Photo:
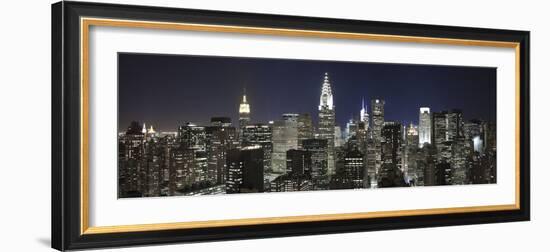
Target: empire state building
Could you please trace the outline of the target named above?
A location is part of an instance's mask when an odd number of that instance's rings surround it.
[[[239,127],[241,131],[245,126],[249,124],[250,120],[250,104],[247,102],[246,91],[245,89],[243,92],[242,100],[239,106]]]
[[[333,102],[333,96],[332,92],[328,73],[325,73],[321,91],[320,101],[319,108],[319,127],[318,125],[320,139],[327,139],[327,147],[328,155],[327,164],[328,174],[330,175],[334,174],[335,170],[335,114]]]

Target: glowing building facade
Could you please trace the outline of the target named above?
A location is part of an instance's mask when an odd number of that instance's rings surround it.
[[[374,174],[378,175],[382,162],[381,139],[382,141],[382,129],[384,125],[384,109],[385,101],[381,99],[374,99],[371,101],[372,127],[371,125],[372,131],[372,142],[374,153],[373,152],[374,158],[374,167],[370,167],[371,170],[374,170]]]
[[[242,148],[255,146],[259,146],[262,148],[264,157],[263,160],[264,163],[263,168],[266,171],[271,171],[271,161],[273,149],[272,130],[271,126],[264,124],[251,124],[246,126],[242,130],[242,135],[241,144]]]
[[[273,147],[272,157],[271,159],[272,163],[271,167],[274,173],[284,173],[287,169],[286,165],[287,163],[286,154],[288,150],[294,149],[298,149],[298,122],[299,114],[283,114],[282,119],[274,122],[272,127],[273,131],[272,137]]]
[[[330,82],[328,73],[325,73],[321,91],[319,109],[319,124],[318,128],[319,130],[318,135],[320,139],[327,139],[327,144],[328,160],[327,165],[329,175],[335,173],[335,113],[333,101],[333,96]]]
[[[246,92],[244,92],[242,98],[241,102],[239,106],[239,128],[242,129],[247,125],[249,124],[250,120],[250,105],[247,100]]]
[[[367,108],[364,101],[364,97],[362,100],[362,107],[360,111],[360,122],[363,122],[363,126],[364,130],[367,130],[369,127],[369,115],[367,111]]]
[[[431,119],[430,108],[426,107],[421,107],[419,113],[419,125],[418,129],[419,133],[419,147],[423,147],[425,143],[426,144],[431,144],[431,136],[432,130],[431,128],[432,124]]]

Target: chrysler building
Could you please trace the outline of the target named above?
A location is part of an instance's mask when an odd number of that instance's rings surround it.
[[[328,154],[327,161],[327,166],[328,174],[330,175],[334,174],[335,170],[335,114],[333,100],[333,96],[332,92],[328,73],[325,73],[321,91],[320,101],[319,108],[319,127],[318,125],[320,139],[327,139],[327,150]]]

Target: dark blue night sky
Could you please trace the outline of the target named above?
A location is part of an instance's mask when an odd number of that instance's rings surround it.
[[[435,111],[447,110],[455,108],[462,109],[466,120],[475,118],[496,121],[496,68],[372,63],[250,58],[173,55],[119,53],[119,130],[123,130],[134,120],[147,123],[163,131],[172,131],[187,121],[206,126],[212,116],[230,116],[236,126],[238,119],[238,107],[244,87],[251,107],[252,122],[265,122],[279,119],[282,113],[310,113],[316,122],[323,75],[329,72],[334,98],[337,123],[343,128],[351,116],[358,116],[363,96],[370,114],[370,100],[376,98],[385,99],[385,120],[418,123],[418,108],[425,105]]]

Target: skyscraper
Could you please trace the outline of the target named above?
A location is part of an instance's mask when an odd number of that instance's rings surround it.
[[[419,148],[419,138],[418,127],[411,123],[405,128],[406,130],[405,141],[402,158],[403,160],[403,167],[404,175],[408,182],[413,181],[412,184],[415,185],[417,184],[415,182],[418,176],[417,171],[416,158],[417,160],[417,152]]]
[[[418,186],[430,186],[437,185],[436,178],[436,173],[437,151],[434,145],[430,144],[426,144],[418,150],[416,162],[417,167],[416,168],[417,178],[414,183]]]
[[[190,174],[188,183],[193,184],[208,180],[208,166],[206,148],[207,141],[206,136],[205,127],[196,125],[191,123],[186,123],[186,125],[178,127],[177,142],[180,144],[179,153],[186,156],[183,165]]]
[[[304,114],[300,114],[298,117],[298,148],[301,149],[303,145],[302,142],[306,139],[314,138],[313,137],[313,127],[312,120],[310,114],[306,113]]]
[[[382,129],[384,125],[384,109],[385,101],[381,99],[375,99],[371,100],[372,132],[372,140],[371,144],[373,144],[374,156],[374,167],[370,167],[370,169],[374,169],[374,174],[378,175],[382,162],[381,144],[382,136]]]
[[[272,157],[271,159],[272,163],[271,167],[274,172],[279,173],[285,173],[287,169],[286,164],[286,152],[291,149],[298,149],[298,122],[299,114],[283,114],[281,120],[275,121],[272,127],[273,133],[272,137],[273,147]]]
[[[247,100],[246,94],[246,90],[244,90],[241,102],[239,108],[239,129],[241,129],[248,125],[250,121],[250,106]]]
[[[173,186],[175,190],[180,190],[186,188],[190,188],[195,181],[197,177],[195,161],[195,153],[193,149],[187,148],[183,145],[180,144],[172,153],[171,162],[172,162],[171,166],[173,170]]]
[[[165,166],[167,158],[160,142],[158,138],[154,137],[154,133],[147,133],[152,135],[145,143],[145,152],[142,161],[142,169],[140,172],[141,188],[142,196],[146,197],[155,196],[160,196],[161,192],[161,186],[163,179],[163,171],[166,167]]]
[[[437,177],[436,184],[464,184],[468,183],[469,164],[467,158],[469,151],[473,148],[473,144],[470,144],[472,140],[465,138],[462,111],[456,110],[437,112],[433,113],[432,131],[433,141],[438,154],[436,159],[438,163],[436,169]],[[467,136],[468,137],[475,133],[473,128],[469,128]]]
[[[492,122],[484,122],[482,126],[483,126],[484,137],[483,141],[484,145],[483,147],[485,152],[496,152],[496,133],[497,129],[496,127],[496,123]]]
[[[447,137],[446,135],[447,140],[451,141],[455,141],[458,139],[462,138],[464,135],[464,126],[462,110],[454,109],[447,113]]]
[[[431,121],[430,108],[426,107],[422,107],[420,108],[419,119],[419,147],[421,147],[426,143],[431,144],[431,132],[432,134],[431,125],[432,125]]]
[[[271,171],[271,161],[273,149],[272,136],[272,129],[269,125],[263,124],[251,124],[246,126],[242,130],[242,136],[241,140],[243,149],[245,147],[260,145],[263,150],[264,159],[264,164],[263,169],[266,171]]]
[[[365,106],[364,97],[362,100],[362,107],[360,111],[360,122],[361,122],[365,123],[363,125],[364,130],[367,130],[369,127],[369,115],[367,111],[367,107]]]
[[[231,119],[226,117],[216,117],[211,120],[212,126],[205,127],[206,136],[207,142],[206,146],[208,159],[208,168],[209,178],[217,184],[225,183],[226,169],[226,158],[229,150],[239,148],[239,143],[236,129],[231,126]]]
[[[391,163],[395,164],[399,168],[401,168],[401,160],[402,134],[401,132],[402,128],[400,123],[396,122],[386,122],[382,130],[382,137],[381,141],[382,149],[381,147],[382,153],[382,163]]]
[[[460,138],[464,138],[464,127],[462,111],[454,109],[456,110],[438,112],[433,114],[433,124],[432,135],[434,143],[439,150],[442,143],[446,141],[455,141]]]
[[[364,160],[365,156],[356,148],[353,149],[346,152],[344,160],[344,170],[341,172],[342,182],[347,185],[351,188],[363,188],[367,187],[368,180],[368,176],[366,176],[365,171],[365,165]]]
[[[409,146],[419,146],[419,132],[418,127],[411,122],[406,128],[406,137],[405,135],[406,144]]]
[[[327,139],[328,160],[327,165],[329,175],[334,173],[335,169],[335,155],[334,151],[335,143],[335,114],[333,102],[333,96],[330,82],[328,73],[325,73],[321,91],[319,109],[319,139]]]
[[[395,122],[385,122],[382,129],[381,148],[381,159],[382,163],[378,175],[378,187],[387,187],[402,186],[405,184],[402,163],[402,124]]]
[[[375,138],[379,138],[380,140],[382,127],[384,126],[384,109],[385,101],[381,99],[373,99],[371,102],[372,123],[373,133],[375,134]]]
[[[163,182],[162,181],[161,195],[171,195],[169,196],[175,195],[176,187],[176,173],[173,160],[174,160],[174,152],[178,147],[178,145],[175,138],[176,134],[165,134],[159,138],[159,144],[162,149],[164,157],[163,166],[161,170]]]
[[[471,148],[466,145],[466,140],[462,137],[461,137],[455,141],[452,146],[452,154],[450,162],[452,170],[452,184],[468,184],[468,179],[469,164],[467,161],[467,157],[470,156],[470,152]]]
[[[432,116],[432,141],[434,145],[438,148],[438,152],[440,150],[443,143],[443,142],[447,141],[447,118],[445,110],[444,112],[434,112]]]
[[[139,176],[139,172],[141,169],[142,162],[141,161],[145,153],[144,142],[145,144],[145,135],[140,128],[143,126],[134,121],[127,129],[123,136],[119,138],[119,146],[118,150],[119,154],[119,184],[120,182],[119,191],[119,197],[140,197],[142,196],[140,184],[141,181]]]
[[[261,146],[257,145],[253,146],[244,147],[240,150],[235,149],[228,151],[227,162],[227,168],[226,191],[228,193],[264,192],[264,186],[263,151]]]
[[[205,127],[196,125],[192,123],[186,123],[186,124],[178,128],[177,138],[178,142],[186,148],[188,148],[200,151],[205,151],[206,147],[206,140]]]
[[[311,152],[303,150],[299,150],[291,149],[286,152],[287,166],[287,173],[304,174],[311,175],[311,166],[312,162],[311,157]]]
[[[327,174],[327,166],[328,156],[327,139],[307,139],[303,141],[303,149],[311,153],[311,174],[315,189],[323,188],[328,182],[325,178]]]
[[[345,143],[344,139],[342,135],[342,131],[340,127],[341,126],[335,125],[334,130],[334,137],[335,147],[341,147]]]
[[[372,130],[368,130],[366,133],[366,161],[365,159],[366,165],[367,173],[370,180],[368,184],[370,188],[376,188],[377,186],[376,173],[376,158],[379,153],[377,148],[376,147],[375,141],[373,137]]]
[[[483,136],[484,134],[482,125],[483,125],[482,121],[478,120],[469,120],[471,121],[465,123],[464,126],[464,136],[466,141],[466,145],[470,148],[477,152],[481,153],[483,149]]]
[[[357,132],[358,122],[352,118],[350,118],[350,120],[346,123],[345,136],[345,141],[346,141],[353,136],[355,136]]]

